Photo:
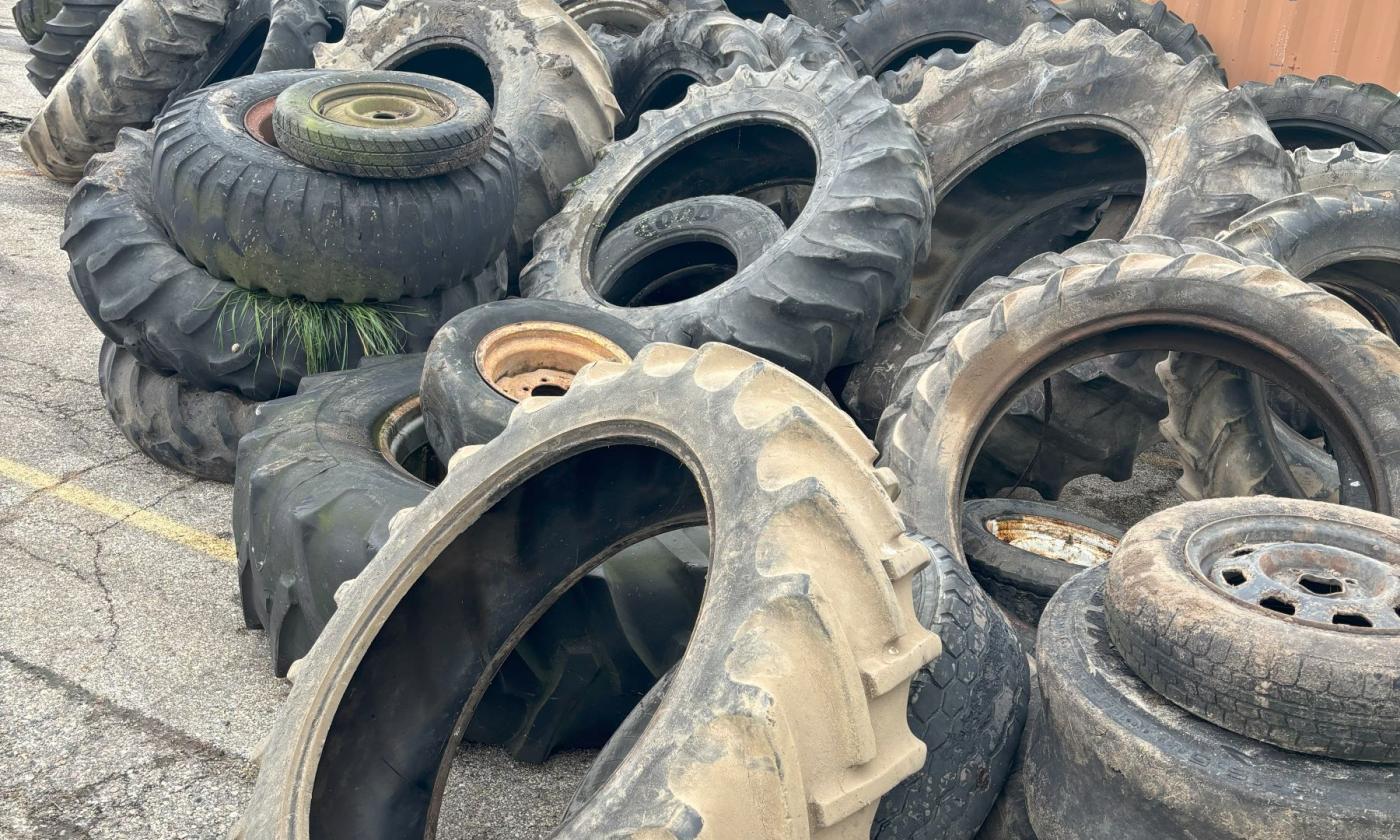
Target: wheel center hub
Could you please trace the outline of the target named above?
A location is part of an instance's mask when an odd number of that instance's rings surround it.
[[[309,107],[318,115],[343,125],[379,129],[402,129],[436,125],[450,118],[456,110],[450,99],[433,91],[411,85],[379,82],[354,82],[330,88],[312,97]]]
[[[575,326],[557,322],[531,321],[504,326],[492,331],[481,340],[475,352],[475,362],[479,373],[497,392],[516,402],[532,396],[561,396],[571,387],[574,377],[585,365],[597,361],[628,363],[631,357],[616,344],[600,334]]]
[[[1354,550],[1319,543],[1299,542],[1268,542],[1238,546],[1206,559],[1203,570],[1209,580],[1229,597],[1302,622],[1331,629],[1355,631],[1400,629],[1400,570],[1394,565]]]
[[[1024,551],[1084,568],[1092,567],[1108,560],[1119,542],[1108,534],[1070,522],[1050,517],[1029,514],[1000,516],[986,520],[984,527],[996,538]]]

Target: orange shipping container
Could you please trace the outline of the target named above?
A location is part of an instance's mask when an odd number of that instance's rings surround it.
[[[1334,73],[1358,82],[1374,82],[1393,90],[1400,89],[1400,0],[1168,0],[1168,6],[1184,19],[1194,24],[1209,40],[1220,57],[1232,83],[1254,80],[1268,83],[1287,73],[1313,77]]]

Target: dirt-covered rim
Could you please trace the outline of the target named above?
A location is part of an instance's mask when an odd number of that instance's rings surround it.
[[[566,323],[546,321],[526,321],[497,328],[486,335],[479,343],[473,355],[477,371],[494,390],[517,403],[531,396],[560,396],[568,391],[576,374],[587,364],[597,361],[630,363],[631,356],[614,342],[599,333]]]
[[[1109,560],[1118,545],[1118,539],[1098,530],[1057,518],[1033,514],[1002,514],[984,519],[983,526],[995,538],[1022,551],[1083,568],[1093,567]]]
[[[380,421],[373,436],[376,451],[397,471],[415,480],[435,484],[440,481],[445,471],[433,452],[428,439],[420,397],[415,395],[393,407]]]
[[[257,141],[272,148],[278,148],[273,127],[273,114],[278,96],[271,96],[252,105],[243,115],[243,125],[246,132]]]
[[[458,112],[455,103],[448,97],[422,86],[397,82],[354,81],[332,86],[312,96],[308,104],[312,113],[337,124],[358,128],[379,129],[401,129],[426,127],[441,124],[451,119]]]
[[[1400,543],[1387,535],[1353,524],[1281,515],[1239,516],[1205,526],[1187,538],[1185,550],[1188,567],[1229,599],[1279,619],[1342,632],[1400,634],[1400,565],[1383,558],[1400,556]]]

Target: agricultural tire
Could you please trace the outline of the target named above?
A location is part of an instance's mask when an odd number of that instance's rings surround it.
[[[26,66],[26,72],[31,83],[41,95],[47,96],[121,0],[69,0],[57,4],[56,13],[41,22],[40,38],[29,40],[31,57]],[[17,21],[22,9],[44,7],[48,0],[22,0],[13,8]]]
[[[1180,58],[1183,63],[1189,64],[1203,57],[1223,83],[1227,83],[1227,76],[1214,49],[1203,34],[1172,11],[1164,0],[1065,0],[1060,5],[1062,11],[1075,20],[1094,19],[1118,35],[1131,30],[1142,30],[1168,52]]]
[[[44,33],[44,24],[55,17],[63,7],[62,0],[17,0],[11,10],[11,14],[18,32],[23,40],[28,44],[33,44],[40,40]]]
[[[1355,143],[1348,143],[1336,149],[1299,149],[1292,151],[1298,171],[1301,191],[1311,191],[1330,186],[1351,185],[1363,191],[1394,189],[1394,184],[1400,183],[1400,154],[1382,154],[1360,150]]]
[[[1339,76],[1327,75],[1314,79],[1289,74],[1280,77],[1270,84],[1247,82],[1240,87],[1263,114],[1281,145],[1292,150],[1303,148],[1330,149],[1352,142],[1362,151],[1378,153],[1400,152],[1400,97],[1381,85],[1356,83]]]

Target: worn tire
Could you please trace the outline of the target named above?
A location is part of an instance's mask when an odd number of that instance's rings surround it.
[[[654,340],[694,344],[716,340],[745,347],[815,382],[834,366],[858,358],[869,347],[878,321],[901,305],[910,268],[924,242],[931,209],[922,154],[913,133],[878,92],[873,79],[857,80],[835,63],[814,72],[790,61],[774,72],[756,73],[742,67],[731,80],[711,87],[695,86],[679,106],[644,116],[640,132],[609,147],[592,174],[582,181],[564,209],[538,232],[536,259],[520,279],[525,296],[559,299],[589,305],[628,321]],[[783,144],[789,135],[756,133],[777,152],[727,142],[733,125],[776,120],[800,128],[815,148],[817,169],[810,198],[785,235],[749,267],[713,289],[675,303],[631,308],[608,302],[598,292],[591,265],[598,241],[610,230],[653,208],[696,195],[730,194],[806,180],[801,157]],[[656,160],[687,161],[680,152],[708,130],[713,141],[705,147],[707,164],[702,171],[653,168]]]
[[[936,3],[925,0],[876,0],[860,13],[842,23],[839,40],[861,73],[877,77],[888,71],[900,71],[914,55],[931,55],[944,48],[965,52],[974,44],[985,41],[1002,46],[1013,43],[1029,25],[1041,23],[1058,32],[1067,32],[1075,22],[1050,0],[944,0]]]
[[[17,0],[11,10],[11,16],[15,23],[16,29],[25,42],[32,45],[40,40],[45,32],[44,25],[59,13],[63,5],[62,0]]]
[[[1335,501],[1339,498],[1339,478],[1333,456],[1290,428],[1270,409],[1260,381],[1243,368],[1219,359],[1174,352],[1158,368],[1166,391],[1169,415],[1161,421],[1162,434],[1176,446],[1184,469],[1179,485],[1187,500],[1262,494]],[[1218,239],[1242,253],[1273,259],[1294,275],[1359,304],[1358,312],[1391,335],[1400,335],[1400,271],[1376,262],[1373,269],[1346,270],[1340,266],[1356,259],[1400,261],[1400,204],[1395,201],[1395,190],[1400,189],[1400,167],[1380,167],[1365,178],[1367,187],[1385,191],[1361,192],[1354,186],[1337,186],[1299,193],[1263,206],[1240,218]],[[1293,383],[1277,382],[1286,389]]]
[[[1104,602],[1109,637],[1129,668],[1159,694],[1200,717],[1237,734],[1294,751],[1353,761],[1400,763],[1400,632],[1396,603],[1400,595],[1400,526],[1391,517],[1323,503],[1276,499],[1233,499],[1189,503],[1155,514],[1131,529],[1109,567]],[[1338,617],[1367,624],[1358,628],[1338,622]]]
[[[427,297],[482,272],[505,248],[516,198],[514,159],[502,132],[492,132],[488,154],[472,166],[431,178],[407,180],[371,180],[314,169],[252,136],[243,124],[254,107],[302,82],[330,75],[320,71],[284,71],[259,74],[195,93],[164,113],[156,125],[151,165],[154,206],[162,224],[182,253],[216,278],[279,297],[299,296],[314,302],[338,301],[353,303]]]
[[[233,283],[216,279],[184,257],[170,241],[157,220],[150,197],[151,133],[125,130],[113,152],[96,161],[69,201],[61,244],[70,258],[69,283],[91,319],[108,338],[132,351],[144,363],[161,372],[178,373],[193,386],[210,390],[232,390],[249,399],[265,400],[293,392],[303,375],[317,372],[318,365],[354,366],[365,354],[364,344],[353,330],[344,331],[338,353],[312,361],[284,322],[260,323],[246,307],[223,308],[221,302],[238,290]],[[497,265],[468,282],[427,298],[401,299],[393,304],[399,328],[395,337],[403,351],[423,351],[442,322],[466,308],[504,295],[504,261]]]
[[[26,72],[31,83],[41,95],[47,96],[121,0],[68,0],[59,5],[57,13],[42,23],[39,39],[30,42],[31,57],[26,66]],[[13,11],[18,19],[22,7],[39,5],[43,3],[20,2]]]
[[[360,368],[306,379],[298,395],[263,405],[241,454],[234,498],[234,531],[240,559],[240,588],[245,616],[269,633],[275,673],[282,675],[307,652],[344,596],[341,586],[361,572],[388,539],[395,515],[422,502],[443,470],[427,450],[417,396],[422,355],[377,359]],[[670,642],[676,636],[683,651],[703,583],[704,567],[692,568],[659,538],[625,548],[596,570],[544,615],[502,666],[465,734],[469,741],[504,745],[517,759],[539,763],[558,747],[597,747],[679,653]],[[631,612],[665,603],[667,614],[646,613],[643,626]]]
[[[610,142],[621,115],[611,89],[609,71],[599,51],[579,26],[551,0],[487,0],[462,4],[454,0],[391,0],[381,9],[357,8],[352,14],[342,41],[316,48],[317,64],[321,68],[401,70],[441,75],[422,63],[443,50],[465,50],[482,62],[491,79],[460,79],[492,104],[494,123],[507,137],[518,161],[519,197],[512,225],[512,277],[529,257],[536,228],[560,209],[565,188],[591,170],[598,153]]]
[[[351,586],[317,644],[298,668],[294,687],[269,740],[250,808],[233,836],[265,838],[351,831],[380,836],[419,835],[431,824],[458,736],[493,668],[489,662],[510,649],[514,631],[618,538],[708,516],[713,537],[711,579],[696,627],[660,713],[632,751],[631,760],[557,835],[588,838],[642,833],[759,838],[865,834],[880,797],[923,763],[924,746],[909,733],[904,713],[910,678],[940,651],[937,638],[920,627],[911,607],[911,576],[931,560],[925,546],[909,538],[870,465],[876,452],[845,416],[797,379],[737,349],[712,344],[695,350],[653,343],[628,366],[594,364],[564,398],[523,402],[497,439],[457,459],[441,486],[395,527],[389,541]],[[449,542],[449,529],[491,556],[491,575],[444,575],[459,554],[426,547]],[[609,491],[597,529],[535,528],[538,515],[555,521],[598,509],[602,480]],[[516,559],[491,548],[506,533],[552,534],[551,540],[519,542]],[[428,611],[434,631],[412,635],[411,649],[395,650],[391,640]],[[664,476],[674,482],[669,493],[632,495],[615,491]],[[735,785],[747,790],[746,807],[733,808]],[[534,492],[550,493],[548,506],[525,502]],[[381,747],[393,749],[393,768],[383,763]],[[383,701],[394,705],[394,715],[375,714]],[[423,599],[460,606],[436,611]],[[456,649],[463,645],[481,647],[481,657]]]
[[[251,428],[255,404],[229,391],[210,391],[193,388],[178,377],[159,373],[140,363],[131,353],[104,339],[98,365],[98,383],[113,422],[136,448],[161,465],[204,479],[232,483],[239,439]]]
[[[1004,610],[1034,628],[1047,602],[1063,584],[1087,567],[1107,561],[1123,532],[1117,527],[1061,507],[1025,500],[1005,498],[968,500],[963,504],[962,548],[972,573]],[[1087,550],[1072,560],[1019,546],[992,533],[988,524],[994,520],[1014,520],[1028,517],[1053,519],[1086,532]]]
[[[500,328],[520,324],[561,325],[570,332],[584,331],[591,343],[609,342],[629,360],[647,343],[645,337],[625,323],[593,309],[557,301],[530,299],[510,299],[475,307],[452,318],[438,332],[429,347],[423,371],[421,391],[427,438],[444,464],[460,447],[485,443],[497,436],[504,428],[518,401],[499,392],[483,375],[476,356],[483,340]],[[569,374],[571,379],[578,369],[564,371],[556,359],[542,356],[536,368]],[[568,390],[561,377],[550,376],[551,390]],[[527,371],[523,368],[508,374],[519,377]],[[565,362],[583,361],[571,355]]]
[[[1107,634],[1102,591],[1108,569],[1099,566],[1070,581],[1051,602],[1040,624],[1039,679],[1043,700],[1042,713],[1032,733],[1025,765],[1030,818],[1040,840],[1282,840],[1306,836],[1366,840],[1400,834],[1400,799],[1393,795],[1400,777],[1397,766],[1338,761],[1290,752],[1230,733],[1190,714],[1142,683],[1120,659]]]
[[[392,179],[418,179],[452,172],[479,162],[493,143],[491,111],[482,98],[467,87],[436,77],[387,71],[364,71],[355,73],[323,74],[294,84],[278,95],[272,118],[277,147],[289,156],[308,167],[363,178]],[[328,117],[313,107],[314,96],[330,94],[337,85],[376,83],[410,85],[418,89],[418,96],[433,96],[450,111],[437,123],[422,126],[374,125],[351,125]],[[506,172],[511,187],[515,180],[513,165]],[[375,113],[374,119],[389,116]]]
[[[1226,73],[1209,41],[1197,29],[1170,10],[1165,0],[1150,2],[1143,0],[1065,0],[1060,4],[1062,10],[1075,20],[1094,19],[1118,35],[1134,29],[1143,31],[1186,64],[1204,57],[1224,84],[1227,80]]]
[[[1381,153],[1400,151],[1400,97],[1381,85],[1356,83],[1339,76],[1327,75],[1314,79],[1289,74],[1280,77],[1270,84],[1248,81],[1240,87],[1263,114],[1281,145],[1288,149],[1310,148],[1327,149],[1354,142],[1363,151]]]
[[[736,196],[720,195],[686,199],[642,213],[607,235],[599,244],[592,268],[600,295],[618,296],[621,305],[650,305],[657,302],[650,293],[685,284],[713,285],[752,265],[787,232],[782,220],[765,204]]]
[[[1362,151],[1352,142],[1338,148],[1313,150],[1305,148],[1294,150],[1293,154],[1300,179],[1300,190],[1309,191],[1331,186],[1352,185],[1364,191],[1394,189],[1393,185],[1400,182],[1400,154],[1384,154]]]
[[[1229,356],[1273,377],[1284,376],[1307,386],[1300,395],[1308,408],[1330,422],[1355,474],[1356,494],[1369,496],[1379,513],[1400,511],[1400,458],[1400,424],[1394,423],[1394,406],[1400,405],[1400,347],[1374,330],[1338,299],[1278,270],[1203,254],[1169,257],[1131,253],[1105,265],[1067,268],[1039,284],[1009,292],[981,318],[944,332],[943,344],[929,346],[925,360],[911,372],[912,386],[881,422],[878,439],[883,462],[904,485],[899,504],[918,531],[946,545],[957,545],[961,533],[963,497],[971,467],[987,433],[1022,388],[1089,356],[1190,342],[1192,351]]]
[[[1039,722],[1040,710],[1043,704],[1032,651],[1028,649],[1028,701],[1024,727],[1012,766],[1000,793],[973,840],[1038,840],[1030,821],[1026,800],[1025,761],[1030,741]]]

